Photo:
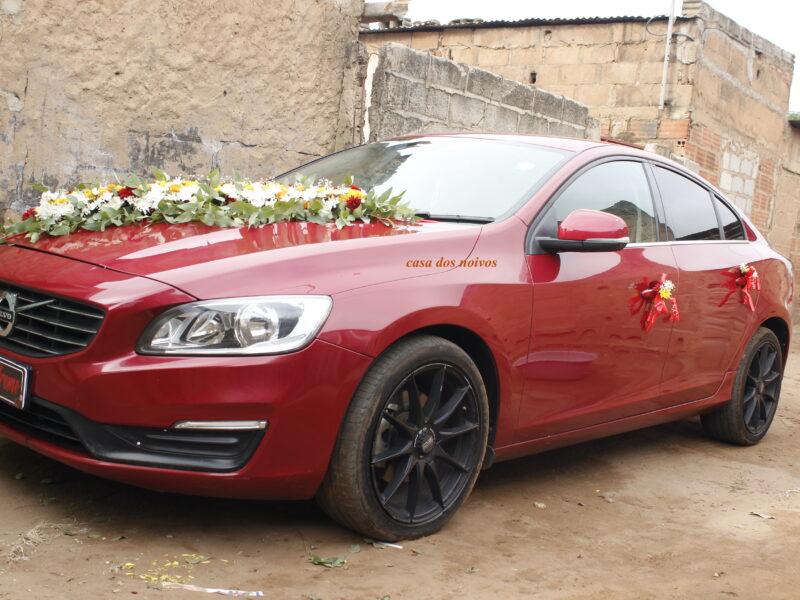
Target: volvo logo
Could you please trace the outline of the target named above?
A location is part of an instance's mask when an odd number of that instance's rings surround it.
[[[11,332],[14,326],[17,315],[27,310],[54,302],[53,299],[33,303],[22,306],[18,305],[18,294],[3,290],[0,294],[0,337],[7,337]]]

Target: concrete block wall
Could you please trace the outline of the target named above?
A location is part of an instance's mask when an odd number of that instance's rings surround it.
[[[599,124],[590,117],[586,106],[573,100],[498,75],[482,69],[461,64],[398,44],[390,43],[373,49],[367,76],[370,104],[366,112],[365,138],[369,141],[406,134],[439,132],[472,131],[551,135],[599,139]]]
[[[363,8],[361,0],[254,0],[250,2],[218,0],[127,2],[123,0],[91,0],[56,3],[41,0],[0,1],[0,216],[12,218],[36,200],[39,194],[27,184],[42,181],[51,186],[72,185],[82,181],[126,179],[128,172],[146,176],[153,165],[175,175],[205,175],[218,166],[227,175],[234,169],[249,177],[262,179],[352,143],[352,106],[361,87],[358,81],[357,25]]]
[[[690,115],[692,69],[697,49],[687,38],[676,38],[672,57],[676,67],[670,71],[667,92],[668,110],[664,113],[658,109],[664,50],[663,38],[648,33],[643,19],[628,21],[621,19],[617,22],[544,24],[500,27],[444,27],[429,31],[408,31],[360,32],[360,40],[374,53],[383,43],[397,43],[489,71],[504,77],[589,105],[590,115],[601,121],[601,134],[644,145],[661,139],[661,119],[665,116],[677,123],[684,122]],[[664,31],[666,24],[663,19],[650,24],[653,31]],[[692,23],[680,18],[675,29],[682,32]],[[678,131],[667,131],[671,140],[677,140]]]

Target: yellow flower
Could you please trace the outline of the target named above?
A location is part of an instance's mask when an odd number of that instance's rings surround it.
[[[67,198],[65,197],[60,197],[56,199],[51,199],[47,201],[51,204],[64,204],[69,202]]]
[[[170,192],[175,193],[176,193],[180,192],[181,188],[181,184],[170,184],[168,188]]]
[[[669,299],[671,298],[671,291],[667,289],[661,288],[659,291],[660,298]]]
[[[247,183],[242,186],[244,190],[245,189],[251,191],[255,190],[254,189],[252,184]]]
[[[83,191],[84,196],[87,198],[91,199],[94,195],[91,190],[87,189]]]
[[[302,185],[299,185],[295,186],[298,191],[305,191],[305,187]]]

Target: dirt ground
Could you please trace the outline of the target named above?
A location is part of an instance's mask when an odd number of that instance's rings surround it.
[[[173,600],[219,597],[192,591],[164,589],[154,581],[183,581],[206,587],[264,591],[264,597],[276,600],[473,599],[715,599],[797,599],[800,595],[800,346],[795,345],[788,367],[778,415],[766,440],[751,449],[726,446],[703,436],[698,422],[686,421],[627,434],[501,464],[482,474],[471,498],[441,533],[394,548],[377,548],[329,521],[309,502],[285,503],[218,500],[165,494],[128,487],[76,472],[0,438],[0,600],[130,597]],[[347,559],[343,566],[328,568],[310,563],[309,556]]]

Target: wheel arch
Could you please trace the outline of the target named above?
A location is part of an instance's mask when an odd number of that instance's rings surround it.
[[[468,354],[475,364],[480,372],[486,389],[490,415],[488,447],[492,449],[495,440],[500,408],[500,384],[496,361],[488,344],[475,332],[462,326],[447,324],[440,324],[427,326],[408,332],[393,342],[391,346],[408,337],[419,335],[429,335],[441,337],[455,344]],[[487,460],[491,461],[491,457],[487,456]]]
[[[786,361],[789,352],[790,336],[789,326],[784,319],[777,317],[771,317],[759,325],[771,330],[777,337],[780,343],[783,356],[783,367],[785,368]]]

